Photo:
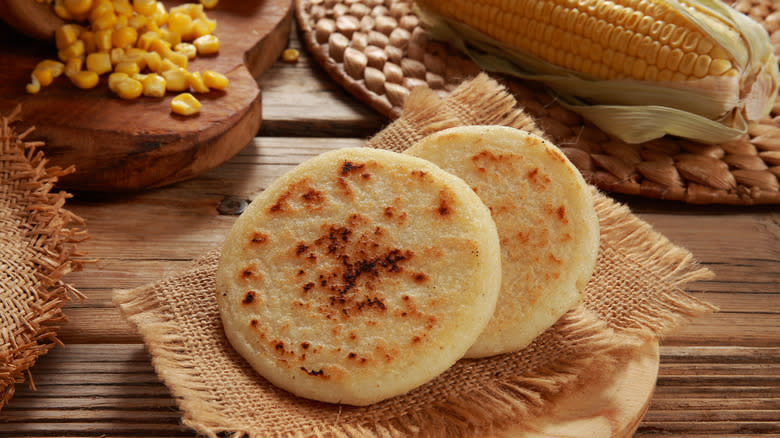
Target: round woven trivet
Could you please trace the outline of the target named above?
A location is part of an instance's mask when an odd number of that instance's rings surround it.
[[[14,394],[14,384],[24,382],[26,373],[30,378],[30,385],[34,387],[29,370],[38,358],[55,345],[63,345],[56,337],[58,326],[66,319],[62,309],[71,296],[84,298],[76,289],[61,280],[66,273],[81,269],[83,262],[79,260],[84,255],[76,250],[76,244],[87,237],[82,220],[64,208],[65,201],[69,196],[65,191],[53,192],[52,188],[59,177],[73,170],[47,166],[47,160],[36,149],[39,143],[23,141],[30,130],[17,134],[10,125],[19,113],[18,109],[7,117],[0,116],[0,410]]]
[[[776,103],[769,117],[750,129],[749,133],[737,141],[715,145],[704,144],[668,137],[640,144],[628,144],[613,138],[560,105],[538,83],[499,77],[515,95],[519,103],[580,170],[589,182],[608,191],[653,198],[703,204],[780,204],[780,102]],[[307,49],[332,78],[356,97],[391,119],[397,118],[411,89],[424,84],[443,95],[447,94],[466,78],[473,76],[481,70],[461,54],[443,43],[431,40],[414,11],[412,0],[296,0],[296,17]],[[776,53],[780,58],[780,3],[770,0],[740,0],[732,3],[735,8],[749,15],[767,28]]]

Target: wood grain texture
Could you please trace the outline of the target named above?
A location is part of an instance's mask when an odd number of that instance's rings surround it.
[[[45,40],[53,38],[55,31],[65,22],[51,12],[51,8],[47,4],[43,2],[20,0],[5,0],[0,3],[0,19],[18,31],[23,33],[31,37]]]
[[[358,145],[388,122],[337,88],[307,58],[305,51],[297,64],[277,63],[260,78],[264,101],[262,133],[229,161],[192,179],[169,186],[132,194],[77,193],[68,203],[69,208],[86,219],[92,237],[82,247],[99,261],[65,278],[89,297],[84,302],[71,301],[65,311],[71,317],[59,333],[67,346],[53,350],[31,369],[38,391],[19,385],[15,397],[0,413],[0,437],[102,436],[113,437],[147,437],[196,436],[179,422],[176,404],[158,377],[139,337],[111,305],[111,290],[139,286],[178,271],[195,258],[220,244],[236,217],[218,214],[217,208],[225,198],[252,199],[277,176],[308,157],[334,148]],[[780,436],[780,212],[774,207],[701,206],[619,196],[615,197],[675,243],[689,249],[701,264],[717,273],[714,279],[691,284],[689,293],[717,304],[721,312],[694,321],[677,333],[662,340],[657,383],[648,410],[633,436],[643,438],[661,436],[752,437]],[[298,45],[293,32],[291,46]]]
[[[104,76],[96,89],[79,90],[63,76],[35,95],[26,94],[25,87],[35,63],[45,58],[56,59],[54,43],[34,40],[4,28],[0,29],[0,44],[5,48],[0,54],[0,112],[6,113],[18,104],[22,105],[22,129],[33,124],[37,129],[30,138],[46,140],[44,150],[54,165],[64,167],[75,165],[78,171],[62,179],[62,185],[71,189],[107,191],[144,189],[190,178],[229,159],[255,136],[261,124],[261,92],[255,78],[268,69],[286,46],[292,19],[291,0],[271,0],[259,2],[227,1],[207,13],[219,23],[215,33],[220,39],[220,53],[215,56],[199,57],[189,62],[189,71],[214,70],[225,74],[231,82],[226,91],[215,90],[197,97],[204,104],[200,114],[188,117],[173,114],[170,110],[171,92],[162,98],[143,97],[126,102],[109,91]]]

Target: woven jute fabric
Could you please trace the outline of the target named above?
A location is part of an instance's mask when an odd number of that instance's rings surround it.
[[[769,116],[750,128],[748,133],[737,140],[722,144],[702,144],[669,136],[639,144],[628,144],[608,135],[559,103],[540,83],[498,76],[507,86],[524,109],[544,131],[550,140],[560,147],[590,183],[604,190],[631,195],[701,204],[780,204],[780,102],[776,103]],[[444,96],[452,92],[464,78],[473,78],[481,70],[471,60],[444,42],[432,40],[414,10],[414,0],[296,0],[296,16],[306,48],[330,76],[351,94],[387,117],[394,119],[400,116],[404,104],[415,87],[426,86]],[[775,0],[726,0],[734,7],[765,26],[776,54],[780,59],[780,3]]]
[[[114,291],[114,303],[143,336],[156,370],[179,404],[185,424],[210,437],[224,432],[253,437],[379,437],[412,436],[438,437],[479,436],[530,415],[540,415],[559,398],[594,376],[606,376],[619,359],[648,339],[661,336],[693,317],[713,310],[712,306],[685,293],[681,288],[688,282],[711,277],[710,271],[697,265],[689,252],[674,245],[623,207],[593,189],[602,232],[599,258],[583,304],[564,315],[557,323],[520,352],[476,360],[462,360],[434,380],[410,392],[367,407],[356,407],[322,403],[299,398],[275,387],[258,375],[231,347],[224,334],[215,297],[215,275],[219,253],[217,248],[194,262],[189,269],[140,288]],[[490,123],[537,131],[531,119],[516,107],[514,99],[501,85],[483,75],[463,84],[443,101],[431,89],[420,88],[411,95],[403,115],[368,142],[367,146],[401,151],[427,134],[453,126]]]
[[[73,170],[48,166],[43,154],[36,149],[41,143],[24,141],[33,129],[17,134],[12,125],[19,113],[18,107],[11,115],[0,117],[0,410],[14,395],[15,384],[27,381],[34,387],[30,369],[39,357],[56,345],[62,345],[56,335],[59,325],[67,319],[61,308],[72,296],[84,298],[74,287],[63,281],[63,276],[82,267],[84,254],[77,250],[77,244],[87,237],[84,221],[63,207],[69,194],[63,191],[52,191],[57,179]]]

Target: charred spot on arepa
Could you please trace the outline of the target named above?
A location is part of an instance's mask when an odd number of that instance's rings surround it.
[[[431,180],[431,178],[427,172],[423,170],[417,169],[410,171],[411,176],[415,179],[414,180],[425,182]]]
[[[412,273],[412,279],[417,283],[422,283],[426,282],[429,278],[425,273],[419,272],[414,272],[416,273]]]
[[[300,242],[295,248],[295,254],[298,256],[306,252],[309,247],[309,246],[304,243]]]
[[[348,160],[344,160],[341,166],[340,173],[343,177],[355,173],[362,173],[363,169],[365,168],[365,164],[361,163],[356,163],[352,161]]]
[[[253,281],[261,280],[263,277],[261,273],[257,271],[257,266],[253,263],[246,266],[239,271],[238,275],[239,279],[244,281],[255,280]]]
[[[404,224],[408,216],[407,212],[402,208],[402,202],[400,198],[395,198],[392,205],[389,205],[384,208],[382,212],[384,218],[388,220],[392,220],[395,224]]]
[[[255,300],[256,296],[256,292],[252,290],[250,290],[245,292],[244,296],[241,302],[243,305],[247,305],[252,304]]]
[[[556,215],[559,220],[564,224],[568,224],[568,220],[566,216],[566,209],[565,205],[560,205],[556,210]]]
[[[533,184],[542,188],[544,187],[552,181],[549,176],[538,167],[535,167],[527,172],[527,179]]]
[[[392,305],[379,291],[383,290],[381,283],[395,277],[400,281],[402,277],[396,277],[405,271],[404,266],[415,257],[414,251],[389,245],[386,239],[389,235],[381,226],[373,226],[367,218],[358,214],[349,214],[343,224],[335,223],[321,225],[321,233],[312,240],[298,242],[295,253],[312,253],[321,261],[302,275],[290,276],[293,280],[298,282],[302,294],[320,303],[315,309],[328,321],[344,321],[368,313],[385,313]],[[429,281],[429,274],[416,270],[407,274],[413,283],[423,284]]]
[[[326,196],[323,192],[312,185],[308,178],[304,178],[290,184],[287,189],[277,196],[271,206],[269,207],[268,212],[272,214],[287,213],[300,209],[309,212],[319,211],[326,200]]]
[[[568,160],[562,152],[555,148],[545,147],[544,149],[545,153],[551,157],[555,161],[562,163],[566,163]],[[565,169],[570,170],[570,166],[566,166]],[[546,145],[546,142],[542,141],[542,145]]]
[[[447,190],[443,189],[439,191],[437,199],[438,203],[435,209],[436,213],[441,217],[449,217],[454,213],[453,209],[455,204],[453,193]]]
[[[300,196],[306,203],[321,204],[324,200],[322,192],[319,191],[311,188]]]
[[[284,211],[287,205],[287,200],[292,194],[288,191],[287,191],[277,198],[275,202],[271,206],[268,210],[270,214],[271,213],[278,213]]]
[[[258,231],[254,231],[249,237],[249,241],[250,245],[258,245],[266,243],[268,240],[268,235],[264,233]]]
[[[324,379],[328,379],[331,377],[326,375],[323,369],[308,369],[305,367],[301,366],[300,369],[308,375],[310,376],[323,378]]]

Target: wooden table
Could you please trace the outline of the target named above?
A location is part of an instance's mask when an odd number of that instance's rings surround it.
[[[341,90],[304,54],[295,65],[280,62],[258,79],[263,90],[263,125],[257,137],[232,160],[194,179],[168,187],[135,194],[78,194],[66,205],[86,220],[91,238],[79,247],[99,260],[81,272],[70,274],[65,279],[89,297],[69,304],[66,310],[70,320],[59,332],[66,347],[54,349],[32,368],[36,392],[18,384],[16,395],[0,413],[0,437],[39,436],[194,436],[193,431],[181,425],[175,402],[156,375],[139,336],[111,304],[112,289],[141,286],[184,268],[192,260],[219,245],[236,217],[217,212],[221,203],[229,198],[251,199],[281,173],[314,154],[335,148],[360,145],[364,139],[379,131],[388,121]],[[780,210],[776,207],[696,206],[637,198],[617,197],[645,221],[693,254],[716,274],[716,279],[691,285],[690,292],[719,306],[721,312],[699,319],[662,342],[660,371],[653,401],[635,436],[702,434],[706,436],[780,434]],[[293,30],[291,46],[302,49]]]

